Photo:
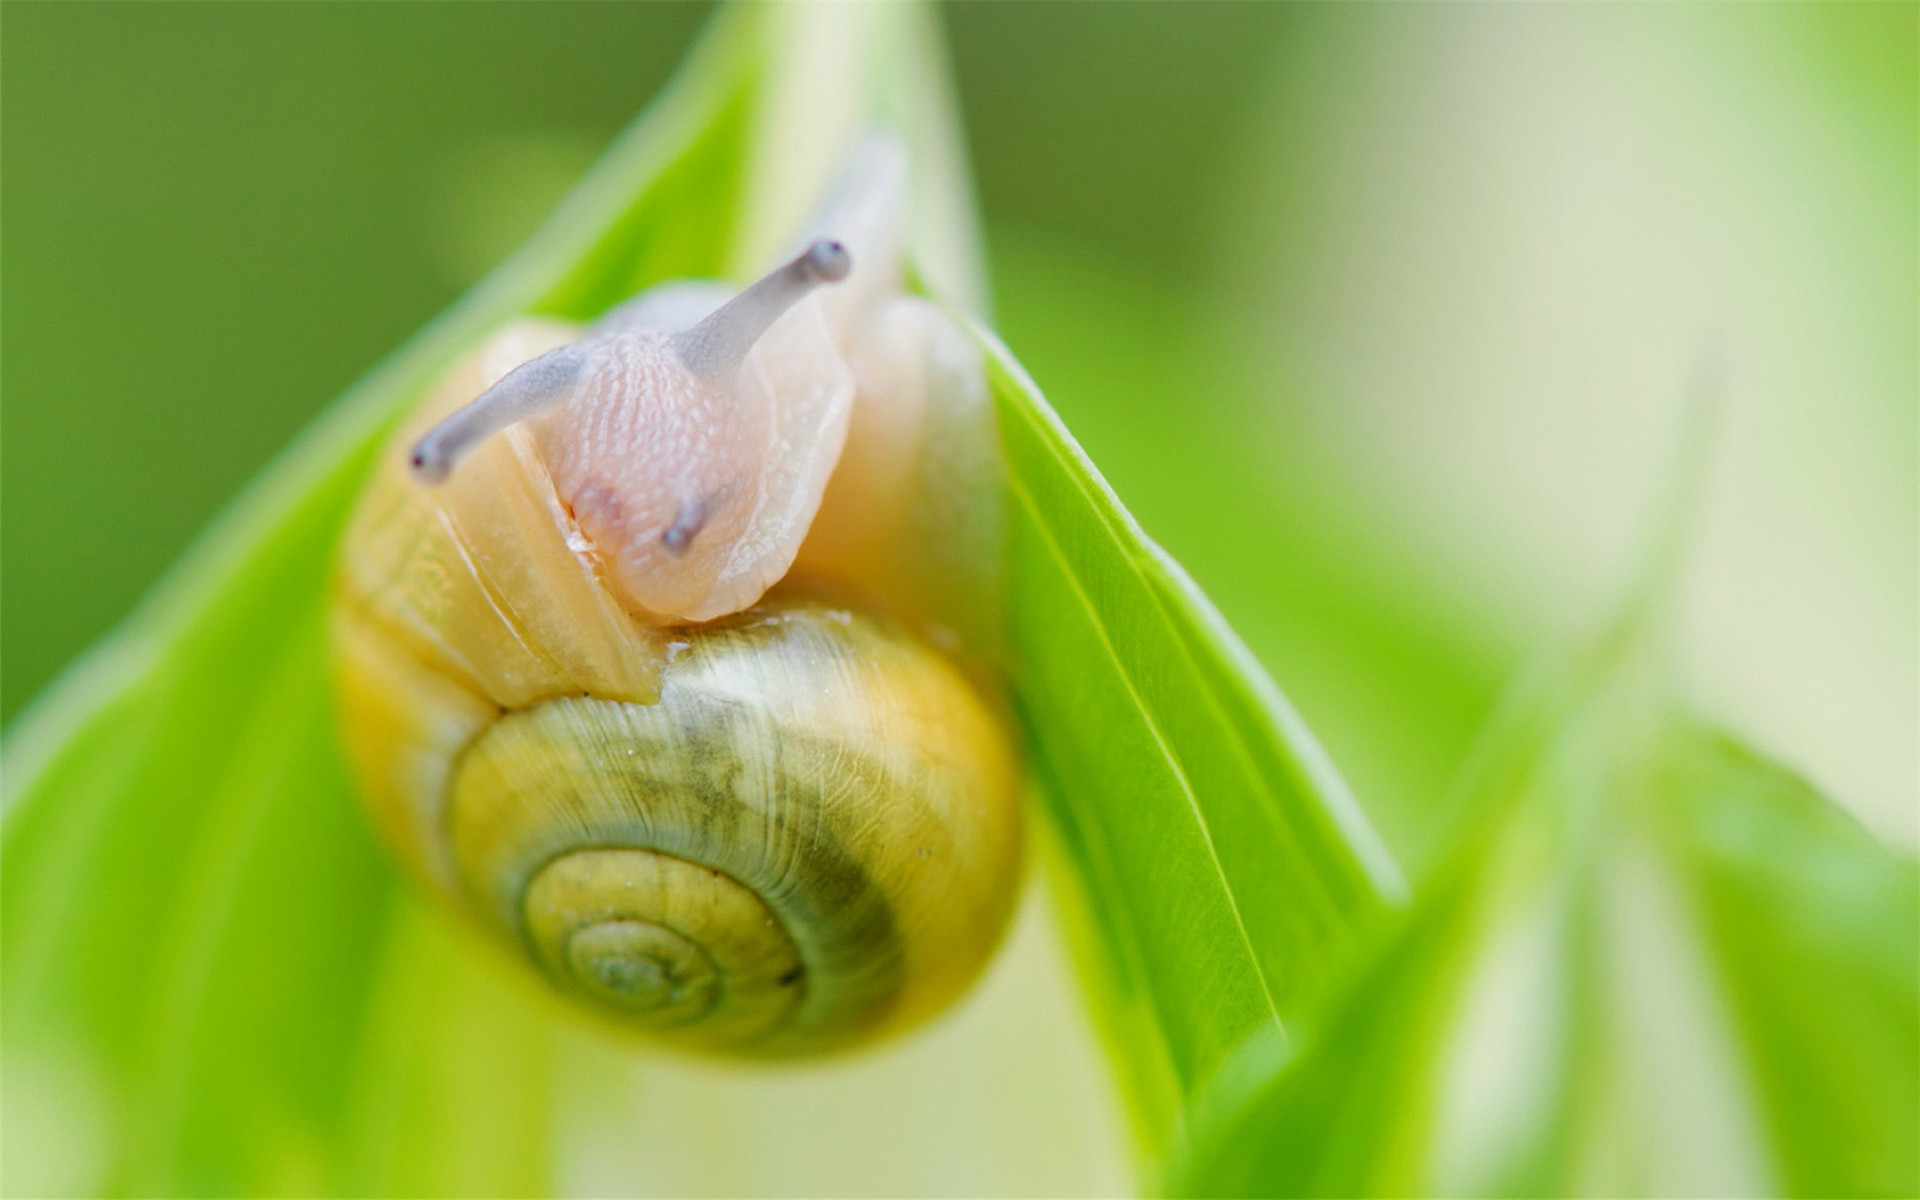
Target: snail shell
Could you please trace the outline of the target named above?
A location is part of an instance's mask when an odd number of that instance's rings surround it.
[[[382,458],[343,543],[333,628],[344,741],[375,821],[410,871],[595,1013],[693,1051],[788,1058],[845,1048],[909,1025],[949,1003],[984,966],[1009,917],[1020,869],[1019,767],[1005,721],[980,668],[933,647],[966,642],[965,619],[940,619],[974,603],[981,580],[942,557],[968,538],[938,536],[966,495],[951,488],[962,428],[979,429],[978,371],[926,305],[892,296],[830,310],[804,294],[837,266],[816,244],[782,271],[820,275],[742,335],[724,324],[766,281],[719,309],[710,285],[656,288],[588,332],[541,320],[516,322],[448,373]],[[687,345],[715,325],[734,341],[715,368]],[[718,495],[712,511],[687,520],[687,496]]]
[[[660,1032],[689,1048],[773,1057],[826,1052],[908,1025],[952,1000],[984,963],[1007,918],[1020,860],[1016,768],[997,718],[957,667],[894,624],[810,599],[784,599],[685,634],[655,704],[568,695],[505,711],[447,691],[445,677],[403,658],[374,630],[343,618],[341,675],[349,712],[348,739],[390,840],[414,851],[417,867],[568,992],[634,1027]],[[431,794],[402,790],[425,773],[444,780]]]

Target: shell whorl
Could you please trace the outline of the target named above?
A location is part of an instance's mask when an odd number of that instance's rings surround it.
[[[563,697],[503,716],[475,741],[452,774],[446,814],[447,846],[466,892],[503,934],[524,940],[530,953],[561,986],[625,1012],[634,1025],[676,1029],[682,1042],[769,1055],[808,1052],[860,1039],[922,1003],[918,993],[949,971],[939,959],[977,958],[987,948],[966,927],[997,929],[1019,851],[1011,837],[1012,771],[990,714],[955,669],[899,631],[846,610],[790,601],[691,633],[666,673],[657,705]],[[909,947],[930,924],[946,946]]]
[[[914,1023],[954,998],[984,965],[1010,913],[1022,858],[1017,768],[999,715],[958,667],[900,627],[853,610],[782,596],[735,618],[679,632],[655,703],[565,695],[515,708],[490,707],[411,659],[350,605],[340,611],[345,732],[378,822],[415,871],[592,1011],[690,1050],[758,1058],[797,1057],[849,1047]]]

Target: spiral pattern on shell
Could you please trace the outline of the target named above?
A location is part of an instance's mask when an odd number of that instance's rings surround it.
[[[656,705],[563,697],[502,716],[472,744],[453,774],[447,820],[449,847],[465,889],[507,936],[524,936],[537,962],[563,986],[653,1029],[675,1029],[686,1044],[772,1055],[814,1051],[859,1040],[956,991],[987,952],[1013,887],[1012,771],[989,716],[957,671],[900,633],[849,611],[801,602],[772,605],[696,633],[669,667]]]

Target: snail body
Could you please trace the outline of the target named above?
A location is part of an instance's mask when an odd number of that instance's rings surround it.
[[[884,220],[891,181],[868,171],[846,243],[823,239],[737,296],[705,282],[663,284],[584,329],[550,321],[516,321],[447,373],[381,460],[344,539],[333,624],[343,737],[375,823],[413,875],[535,966],[562,992],[607,1019],[696,1051],[773,1059],[835,1051],[910,1025],[951,1001],[982,968],[1007,921],[1020,869],[1019,762],[990,681],[995,614],[992,431],[977,359],[946,317],[899,291]]]

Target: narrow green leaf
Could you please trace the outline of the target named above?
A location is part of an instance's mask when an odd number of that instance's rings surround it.
[[[989,376],[999,404],[1013,497],[1013,601],[1016,689],[1063,847],[1086,894],[1077,905],[1098,961],[1092,971],[1117,991],[1103,1009],[1149,1162],[1184,1143],[1191,1107],[1216,1074],[1238,1054],[1275,1052],[1353,947],[1355,935],[1402,886],[1391,862],[1313,738],[1196,589],[1134,523],[1013,361],[995,345]]]
[[[1661,758],[1660,792],[1669,804],[1664,831],[1684,868],[1727,991],[1783,1191],[1799,1195],[1913,1195],[1920,1191],[1920,864],[1889,852],[1803,781],[1709,729],[1677,730]]]

